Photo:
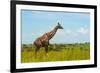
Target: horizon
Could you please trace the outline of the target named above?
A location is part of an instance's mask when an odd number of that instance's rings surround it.
[[[50,43],[50,45],[55,44],[59,44],[57,45],[62,44],[84,44],[89,43],[90,45],[90,42],[81,42],[83,43],[79,42],[77,43]],[[32,45],[32,43],[28,43],[27,45]],[[24,42],[22,45],[26,45]]]

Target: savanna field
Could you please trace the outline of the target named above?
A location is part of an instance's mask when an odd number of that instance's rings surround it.
[[[45,51],[44,48],[40,48],[40,49],[37,54],[37,56],[35,59],[35,52],[34,51],[35,47],[33,44],[33,46],[30,44],[22,44],[21,53],[21,62],[24,63],[39,62],[47,62],[54,61],[52,62],[57,61],[68,61],[83,60],[89,60],[90,58],[90,43],[76,43],[74,44],[53,44],[49,45],[49,49],[48,56],[45,55]]]

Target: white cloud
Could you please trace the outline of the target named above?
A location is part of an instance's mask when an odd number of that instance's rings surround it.
[[[88,29],[82,27],[78,29],[77,32],[81,33],[82,34],[87,34],[89,32]]]
[[[58,36],[76,36],[81,34],[85,35],[89,33],[89,30],[85,28],[81,27],[81,28],[74,30],[68,29],[64,30],[66,29],[60,30],[58,30],[57,33]]]
[[[57,31],[57,35],[60,36],[67,36],[72,34],[72,31],[68,29],[67,30],[61,29]]]
[[[65,30],[65,33],[68,34],[72,34],[72,31],[68,29],[69,30]]]

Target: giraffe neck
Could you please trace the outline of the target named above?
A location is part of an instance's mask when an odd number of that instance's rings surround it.
[[[48,33],[47,33],[49,41],[54,35],[55,35],[58,29],[58,27],[55,27],[53,30]]]

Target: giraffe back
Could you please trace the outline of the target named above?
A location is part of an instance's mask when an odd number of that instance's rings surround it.
[[[38,38],[34,41],[34,45],[39,46],[43,46],[47,41],[48,43],[48,37],[46,32],[44,35]]]

